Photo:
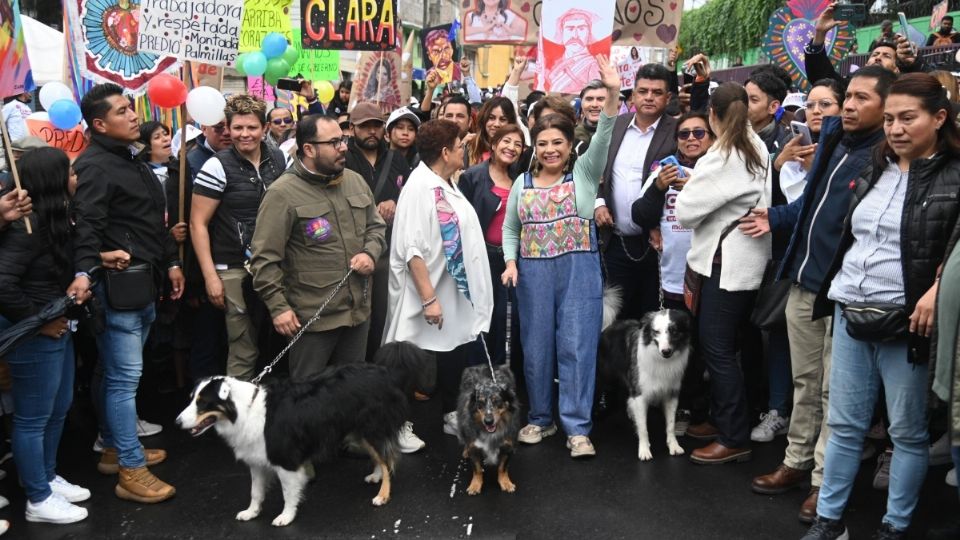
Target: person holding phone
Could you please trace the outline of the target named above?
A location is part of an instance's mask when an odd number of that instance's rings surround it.
[[[806,124],[811,139],[809,144],[803,144],[802,137],[796,136],[785,145],[774,161],[774,168],[780,171],[780,186],[789,204],[801,197],[806,183],[806,175],[812,164],[824,117],[839,115],[841,111],[842,97],[839,83],[832,79],[823,79],[815,82],[807,97],[805,104]]]

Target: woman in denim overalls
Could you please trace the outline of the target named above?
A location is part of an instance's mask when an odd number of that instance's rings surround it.
[[[525,374],[530,404],[528,425],[520,431],[519,441],[530,444],[537,443],[558,430],[551,415],[554,396],[553,380],[558,374],[560,423],[567,435],[567,445],[573,457],[591,456],[596,454],[588,436],[592,426],[591,411],[594,391],[596,356],[602,316],[602,285],[596,230],[593,220],[594,205],[619,101],[620,77],[604,55],[597,56],[607,94],[604,110],[588,151],[573,163],[574,124],[565,116],[553,114],[542,117],[531,132],[537,158],[532,170],[516,180],[509,196],[503,231],[503,247],[506,266],[502,282],[517,284]]]

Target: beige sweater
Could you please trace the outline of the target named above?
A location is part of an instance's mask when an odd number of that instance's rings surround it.
[[[687,262],[691,269],[704,276],[711,277],[713,260],[724,230],[754,207],[765,208],[771,199],[771,183],[767,177],[769,171],[754,176],[748,172],[744,159],[737,153],[728,154],[714,145],[697,163],[689,180],[676,199],[676,215],[681,225],[694,230]],[[766,263],[771,257],[771,234],[755,239],[734,229],[725,238],[722,245],[720,288],[727,291],[746,291],[759,289]],[[769,161],[768,153],[761,139],[751,131],[753,143],[765,161]]]

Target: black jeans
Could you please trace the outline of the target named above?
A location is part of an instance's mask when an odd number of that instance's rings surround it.
[[[719,265],[714,265],[710,277],[703,280],[700,303],[699,330],[701,351],[711,378],[711,417],[720,434],[717,442],[729,448],[743,448],[749,443],[749,412],[743,374],[738,358],[740,347],[739,330],[747,322],[755,301],[756,291],[741,291],[733,292],[721,290],[719,286],[721,270]]]
[[[603,252],[603,260],[607,283],[621,287],[623,304],[618,319],[639,319],[648,312],[657,310],[659,306],[659,290],[660,286],[657,255],[649,245],[646,234],[630,237],[610,236],[609,243]]]
[[[699,423],[706,420],[709,408],[709,388],[705,380],[704,373],[706,369],[699,344],[698,319],[691,315],[691,352],[679,395],[679,408],[690,410],[692,423]],[[683,300],[666,297],[664,301],[664,308],[678,310],[690,314]]]
[[[457,410],[457,402],[463,370],[467,367],[486,363],[486,359],[479,339],[461,345],[450,351],[436,351],[437,371],[437,390],[441,397],[443,414]]]
[[[376,263],[375,270],[371,278],[371,312],[369,320],[370,326],[367,341],[365,358],[368,363],[372,362],[375,354],[381,345],[386,319],[386,314],[388,307],[388,295],[390,266],[388,249]]]
[[[505,269],[502,248],[487,245],[487,251],[492,282],[494,303],[490,331],[485,336],[488,350],[494,365],[500,365],[506,362],[507,301],[511,302],[511,352],[511,367],[522,370],[519,323],[519,314],[516,291],[515,287],[505,287],[502,283],[501,277]]]

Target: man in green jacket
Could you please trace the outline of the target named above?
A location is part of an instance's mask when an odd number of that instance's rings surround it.
[[[371,305],[370,278],[377,260],[385,249],[385,223],[379,215],[370,188],[361,176],[344,168],[347,141],[334,118],[310,114],[298,122],[296,136],[298,151],[294,164],[269,187],[261,203],[252,244],[252,266],[254,286],[270,311],[275,329],[288,338],[294,336],[335,289],[350,268],[355,272],[290,351],[290,375],[293,380],[305,380],[328,365],[364,361]]]

